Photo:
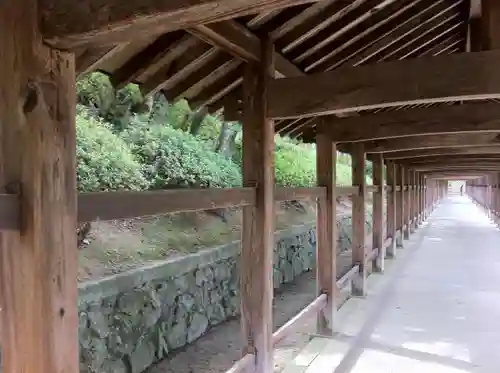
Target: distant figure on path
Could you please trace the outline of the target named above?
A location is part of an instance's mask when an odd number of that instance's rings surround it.
[[[460,195],[463,196],[463,185],[461,185],[460,188]]]

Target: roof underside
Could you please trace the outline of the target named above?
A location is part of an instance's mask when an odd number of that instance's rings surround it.
[[[76,51],[78,73],[99,70],[109,75],[114,85],[120,87],[131,82],[139,84],[144,95],[162,91],[168,100],[186,98],[193,107],[207,106],[211,111],[241,100],[242,69],[244,61],[258,58],[259,35],[269,35],[275,41],[276,55],[276,77],[297,76],[332,70],[344,65],[353,66],[425,56],[465,52],[470,3],[466,0],[327,0],[255,15],[158,35],[118,45],[91,47]],[[299,118],[275,121],[276,133],[309,139],[313,136],[317,118]]]

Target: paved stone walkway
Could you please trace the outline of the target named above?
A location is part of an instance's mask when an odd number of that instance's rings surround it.
[[[442,202],[429,219],[405,244],[405,248],[399,251],[397,260],[388,262],[386,273],[382,275],[375,274],[369,277],[367,298],[352,298],[339,310],[338,323],[338,333],[333,339],[315,338],[284,368],[284,373],[459,373],[500,373],[500,232],[481,210],[466,197],[453,196]]]

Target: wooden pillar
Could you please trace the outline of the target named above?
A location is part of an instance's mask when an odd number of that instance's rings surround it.
[[[410,171],[403,168],[402,175],[404,179],[404,183],[407,187],[404,193],[404,206],[405,204],[404,210],[405,214],[404,219],[404,225],[405,227],[403,231],[403,235],[404,239],[409,239],[410,235],[411,217],[411,198],[412,188],[410,175]]]
[[[326,307],[318,315],[317,325],[319,334],[327,334],[331,335],[334,327],[334,318],[336,311],[336,259],[337,255],[336,210],[336,146],[327,135],[318,134],[316,141],[317,173],[317,183],[319,187],[324,187],[326,191],[326,198],[320,198],[318,201],[317,216],[317,264],[316,268],[317,274],[317,291],[318,295],[323,293],[328,295],[328,302]]]
[[[417,214],[416,211],[416,198],[417,194],[416,181],[416,173],[410,169],[409,174],[409,178],[411,186],[410,195],[410,232],[413,234],[417,226],[416,219]]]
[[[390,189],[387,196],[387,235],[392,238],[390,246],[387,249],[387,256],[390,258],[394,258],[396,255],[396,215],[397,195],[396,188],[397,190],[396,177],[396,170],[395,163],[391,161],[386,162],[387,176],[387,184]]]
[[[418,191],[417,198],[417,212],[418,216],[417,223],[419,226],[423,221],[423,211],[422,207],[423,189],[423,182],[422,176],[421,174],[417,174]]]
[[[365,157],[364,148],[362,143],[354,143],[352,154],[352,171],[353,185],[359,187],[359,192],[353,196],[352,215],[353,237],[352,242],[353,246],[352,253],[352,257],[353,265],[359,265],[360,269],[359,273],[353,281],[353,287],[352,291],[353,295],[360,296],[365,295],[366,285],[366,270],[365,266],[366,262],[365,227],[365,196],[366,192],[365,169]]]
[[[0,186],[3,192],[19,194],[21,221],[20,231],[3,231],[0,235],[0,287],[2,371],[6,373],[75,373],[79,372],[77,303],[76,184],[75,155],[76,150],[75,119],[76,101],[74,55],[57,51],[43,45],[39,31],[39,17],[38,0],[3,0],[0,4]]]
[[[243,212],[243,236],[241,260],[241,323],[246,347],[244,353],[252,353],[256,355],[254,373],[270,373],[273,369],[272,322],[273,279],[274,213],[274,123],[266,117],[267,109],[267,92],[268,82],[274,74],[274,65],[273,61],[274,49],[269,40],[263,40],[261,50],[261,62],[251,62],[246,64],[244,73],[243,166],[243,186],[256,188],[256,201],[254,207],[244,207]]]
[[[405,189],[404,172],[404,168],[400,165],[396,165],[397,176],[397,180],[399,191],[397,197],[397,226],[400,233],[397,242],[396,240],[397,247],[403,247],[403,235],[405,220],[404,187]]]
[[[373,248],[378,248],[379,251],[373,267],[374,271],[379,272],[383,272],[384,268],[385,252],[385,248],[383,244],[385,240],[385,224],[383,206],[385,198],[384,166],[382,153],[375,153],[373,161],[372,176],[373,184],[379,187],[377,191],[373,193],[373,210],[372,214],[373,240]]]

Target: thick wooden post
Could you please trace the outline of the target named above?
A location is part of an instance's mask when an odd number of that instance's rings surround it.
[[[318,314],[318,320],[317,325],[319,334],[332,334],[334,326],[334,318],[336,311],[336,259],[337,255],[336,210],[336,146],[327,135],[318,134],[316,141],[317,173],[317,182],[318,186],[324,187],[326,191],[326,198],[318,200],[317,217],[317,289],[318,295],[323,293],[328,295],[328,302],[323,311]]]
[[[404,180],[404,184],[406,187],[404,194],[404,223],[403,238],[408,240],[410,236],[411,206],[411,198],[412,188],[410,175],[410,171],[406,169],[402,169],[402,176]]]
[[[420,190],[419,203],[420,223],[422,223],[425,219],[425,180],[423,175],[419,175]]]
[[[413,175],[414,192],[413,195],[413,207],[414,205],[413,214],[413,227],[415,231],[418,228],[419,224],[419,195],[420,191],[419,186],[419,178],[418,173],[414,170]]]
[[[360,265],[360,270],[353,282],[352,294],[358,296],[364,296],[366,288],[366,256],[365,233],[365,197],[366,191],[365,168],[365,158],[364,147],[362,143],[354,143],[352,155],[352,170],[353,186],[359,187],[359,192],[353,196],[352,215],[353,239],[352,257],[353,265]]]
[[[373,248],[378,248],[379,251],[373,267],[374,271],[383,272],[384,268],[385,252],[384,242],[385,240],[385,224],[383,206],[385,198],[384,164],[382,153],[375,153],[373,161],[372,176],[373,184],[378,186],[378,190],[373,193],[373,211],[372,215],[373,239]]]
[[[396,216],[397,194],[396,190],[397,186],[396,181],[396,170],[394,162],[390,161],[386,162],[387,176],[387,184],[390,189],[387,196],[387,234],[391,239],[391,243],[387,249],[387,256],[390,258],[394,258],[396,255]]]
[[[21,231],[3,231],[0,235],[0,287],[2,372],[7,373],[75,373],[79,372],[77,305],[76,189],[75,152],[75,107],[76,103],[74,55],[47,48],[42,42],[39,32],[39,17],[38,0],[2,0],[0,6],[0,186],[3,192],[20,194]]]
[[[404,172],[404,168],[400,165],[396,165],[397,181],[400,192],[399,190],[397,197],[397,226],[400,233],[397,242],[396,240],[397,247],[404,247],[403,235],[405,220],[404,187],[405,189]]]
[[[409,169],[408,174],[408,178],[410,187],[411,187],[409,191],[409,216],[410,230],[409,228],[410,233],[414,233],[416,225],[416,208],[415,201],[416,191],[415,172]]]
[[[254,373],[269,373],[273,371],[272,333],[273,265],[272,267],[274,239],[274,129],[273,122],[266,117],[267,109],[267,86],[274,72],[273,58],[274,49],[269,40],[263,40],[261,50],[261,63],[251,62],[246,65],[244,76],[243,163],[243,186],[256,188],[256,200],[255,207],[245,207],[243,215],[243,236],[241,260],[241,322],[243,333],[247,346],[244,352],[250,352],[256,354]]]

